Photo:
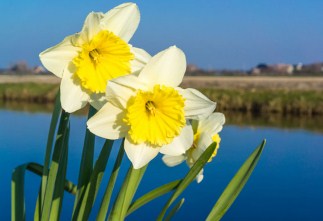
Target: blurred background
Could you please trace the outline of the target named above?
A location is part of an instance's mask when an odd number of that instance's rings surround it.
[[[144,48],[152,55],[172,45],[176,45],[184,50],[188,58],[188,62],[204,69],[211,70],[229,69],[246,70],[250,69],[261,63],[274,64],[282,63],[291,64],[308,64],[322,61],[323,47],[320,43],[323,36],[323,31],[321,27],[323,2],[316,0],[312,1],[298,0],[266,0],[260,1],[254,0],[240,1],[236,0],[226,1],[216,1],[205,0],[201,1],[189,0],[175,2],[170,0],[149,2],[138,0],[137,3],[141,12],[141,20],[138,30],[131,41],[133,45]],[[116,0],[79,1],[73,0],[67,2],[60,0],[54,2],[37,0],[25,1],[11,0],[13,1],[1,1],[0,5],[3,10],[0,23],[1,30],[1,56],[0,67],[7,68],[18,61],[25,61],[31,66],[40,65],[37,55],[43,50],[60,42],[65,36],[80,31],[85,18],[90,11],[100,11],[105,12],[123,2]]]
[[[273,0],[221,1],[215,0],[157,1],[136,1],[141,13],[139,28],[130,42],[134,46],[143,48],[153,55],[172,45],[176,45],[185,52],[188,64],[182,87],[192,87],[200,90],[217,103],[217,110],[226,114],[226,124],[220,135],[222,139],[217,157],[205,169],[205,178],[201,184],[194,183],[183,195],[186,200],[180,212],[175,216],[175,220],[203,220],[231,178],[247,157],[263,138],[267,138],[268,144],[258,165],[242,193],[225,216],[223,220],[323,220],[320,206],[323,205],[323,127],[323,27],[323,2],[316,0],[311,1]],[[90,11],[105,12],[123,2],[114,0],[78,1],[42,1],[38,0],[28,1],[0,1],[0,29],[0,181],[1,193],[0,206],[4,220],[10,220],[10,182],[12,170],[20,164],[32,161],[42,163],[53,103],[60,81],[41,66],[38,55],[42,51],[62,41],[64,37],[81,30],[85,18]],[[189,169],[184,165],[169,169],[162,163],[160,158],[156,158],[148,169],[137,197],[159,185],[180,177]],[[74,115],[72,119],[71,150],[69,161],[68,178],[76,183],[81,154],[83,130],[86,122],[84,109]],[[34,175],[27,175],[26,179],[27,185],[27,219],[31,221],[40,179]],[[129,220],[152,220],[167,198],[163,198],[130,216]],[[73,198],[66,193],[62,220],[70,220]],[[97,139],[97,155],[103,140]]]

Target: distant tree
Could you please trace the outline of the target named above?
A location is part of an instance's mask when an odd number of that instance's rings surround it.
[[[21,61],[19,62],[18,62],[10,67],[11,72],[12,71],[19,72],[24,72],[29,71],[29,69],[27,63],[25,61]]]
[[[257,68],[262,69],[267,69],[268,67],[268,65],[264,63],[261,63],[257,65]]]

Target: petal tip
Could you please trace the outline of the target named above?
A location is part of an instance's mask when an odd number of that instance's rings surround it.
[[[87,129],[91,130],[91,127],[92,123],[91,125],[92,121],[92,118],[90,118],[86,123]]]
[[[178,52],[184,54],[183,50],[179,48],[175,45],[172,45],[174,46],[170,46],[167,50],[166,48],[166,51],[171,51]]]
[[[139,169],[147,165],[151,160],[147,162],[143,162],[145,161],[131,159],[129,158],[131,162],[134,169]]]
[[[143,167],[144,166],[146,165],[135,164],[137,163],[132,163],[134,169],[139,169]]]
[[[131,10],[139,11],[139,9],[137,4],[133,2],[127,2],[129,3],[124,3],[116,7],[117,8],[127,8]]]
[[[204,177],[204,175],[198,175],[196,178],[196,180],[198,184],[201,183]]]
[[[213,101],[210,102],[212,102],[213,110],[212,112],[214,112],[215,108],[216,110],[217,103]]]

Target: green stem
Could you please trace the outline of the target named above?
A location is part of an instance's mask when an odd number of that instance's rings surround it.
[[[90,213],[94,203],[101,183],[107,163],[112,149],[113,143],[115,141],[107,140],[106,141],[95,164],[95,166],[91,175],[90,180],[88,184],[85,189],[82,199],[77,206],[73,215],[72,221],[73,220],[88,220]]]
[[[212,143],[203,153],[199,158],[194,164],[186,175],[181,181],[176,189],[165,205],[158,217],[156,221],[162,221],[167,210],[171,205],[180,195],[196,177],[197,175],[208,161],[213,153],[216,147],[216,143]]]
[[[124,155],[124,149],[122,144],[119,150],[117,158],[114,165],[113,170],[111,175],[103,198],[101,204],[98,214],[96,219],[97,221],[106,220],[106,215],[107,215],[111,197],[114,187],[120,168],[121,163]]]
[[[47,183],[47,180],[49,172],[49,168],[50,158],[52,151],[54,138],[55,132],[59,118],[61,111],[60,95],[60,91],[58,91],[55,100],[55,104],[54,109],[52,115],[48,136],[44,161],[44,165],[43,169],[41,185],[41,191],[40,202],[42,206],[43,204],[43,200],[45,195],[45,191]]]
[[[67,139],[67,134],[69,122],[69,118],[70,114],[65,112],[66,111],[62,111],[60,122],[57,135],[53,154],[52,161],[48,177],[48,179],[45,191],[44,201],[43,208],[41,212],[41,220],[44,221],[48,221],[49,219],[55,188],[55,184],[57,179],[59,167],[64,165],[62,165],[62,164],[64,160],[64,153],[68,153],[64,151],[65,145],[65,139]]]
[[[90,180],[91,174],[93,169],[94,153],[95,139],[95,135],[91,133],[87,128],[86,131],[83,148],[82,155],[79,172],[78,183],[78,189],[75,200],[74,204],[73,215],[74,213],[76,208],[80,203],[82,200],[86,186],[87,186]],[[88,115],[88,119],[89,119],[96,113],[96,109],[91,106],[90,106]]]
[[[26,169],[35,174],[39,176],[42,176],[43,166],[37,163],[28,163]],[[71,182],[72,181],[66,180],[65,179],[64,185],[64,189],[71,194],[75,195],[77,190],[77,189],[76,185]]]
[[[64,139],[64,145],[62,157],[63,158],[61,164],[58,169],[57,179],[56,180],[55,184],[55,188],[53,196],[53,200],[50,213],[50,221],[59,220],[63,201],[64,193],[64,185],[66,174],[68,158],[68,151],[69,131],[69,127],[68,125],[66,135]]]
[[[128,210],[132,200],[148,165],[145,166],[139,169],[135,169],[131,166],[128,171],[127,175],[122,186],[115,203],[114,204],[112,211],[108,219],[108,220],[113,221],[121,221],[125,219]]]
[[[49,168],[50,158],[52,152],[54,137],[57,125],[61,111],[60,95],[60,91],[58,91],[56,95],[54,108],[53,111],[51,120],[50,127],[48,134],[46,149],[44,160],[44,167],[42,167],[42,172],[41,174],[42,178],[39,192],[35,208],[34,215],[34,221],[39,221],[41,217],[41,213],[43,202],[44,204],[43,199],[44,199],[47,182],[49,172]]]

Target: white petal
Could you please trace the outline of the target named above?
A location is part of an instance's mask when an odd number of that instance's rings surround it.
[[[125,151],[130,161],[132,162],[134,169],[138,169],[144,166],[149,163],[152,159],[156,157],[160,149],[156,147],[152,147],[144,143],[140,144],[135,144],[130,142],[128,138],[126,138],[125,141],[124,145]]]
[[[101,21],[101,25],[102,29],[105,29],[111,31],[116,35],[123,39],[124,41],[128,42],[131,38],[135,32],[139,24],[140,19],[140,15],[139,10],[136,4],[132,3],[124,3],[107,12],[104,16],[104,17]]]
[[[173,46],[159,53],[153,57],[151,59],[143,69],[139,76],[141,80],[146,82],[151,85],[160,84],[168,86],[177,87],[182,81],[186,68],[186,60],[185,55],[182,50],[179,49],[175,46]]]
[[[106,92],[106,96],[108,101],[112,103],[116,106],[122,109],[124,109],[127,107],[127,103],[131,97],[135,95],[137,89],[144,89],[147,87],[142,83],[141,83],[136,75],[132,74],[124,76],[112,80],[108,82]]]
[[[73,36],[68,36],[60,43],[42,52],[41,52],[39,56],[41,61],[45,68],[57,76],[61,78],[62,78],[63,72],[68,66],[75,56],[76,57],[80,48],[78,48],[73,46],[71,40]]]
[[[145,50],[138,48],[133,47],[132,46],[131,51],[135,56],[135,59],[131,61],[131,70],[132,72],[136,72],[142,70],[142,69],[147,63],[151,58],[151,57]]]
[[[62,108],[67,112],[71,113],[76,111],[82,108],[87,104],[89,100],[89,96],[86,92],[82,90],[81,86],[73,79],[73,75],[71,72],[70,68],[66,68],[64,71],[60,87],[61,93],[60,97]]]
[[[200,134],[199,140],[198,140],[196,145],[197,147],[197,149],[201,150],[203,152],[213,143],[212,136],[211,134],[204,132]],[[194,153],[194,157],[197,161],[197,158],[199,158],[199,155],[195,155]],[[200,154],[200,153],[201,152],[197,153]]]
[[[193,131],[191,125],[188,124],[183,127],[183,128],[180,135],[174,138],[174,140],[170,144],[163,146],[160,150],[161,153],[172,156],[177,156],[183,154],[185,154],[186,150],[187,150],[192,146],[193,142]]]
[[[94,93],[90,95],[90,99],[89,101],[90,105],[94,107],[95,109],[99,110],[107,103],[107,99],[104,93],[100,93],[98,94]]]
[[[204,152],[205,151],[199,148],[194,148],[196,149],[193,149],[190,155],[190,158],[188,158],[187,163],[191,168],[194,164]]]
[[[116,107],[110,103],[106,103],[93,117],[88,120],[87,125],[90,131],[94,134],[101,137],[114,140],[123,137],[125,137],[129,129],[129,128],[123,121],[124,116],[125,112],[120,109]]]
[[[90,12],[85,21],[81,32],[80,33],[80,37],[82,38],[83,42],[87,42],[91,41],[94,36],[99,32],[101,31],[100,22],[102,18],[103,20],[104,14],[100,12]],[[79,43],[81,43],[80,41]]]
[[[200,183],[203,179],[204,177],[203,172],[203,168],[196,177],[197,184],[198,183]]]
[[[180,164],[186,160],[186,159],[185,155],[174,156],[164,155],[162,158],[163,162],[168,166],[171,167],[176,166]]]
[[[216,106],[216,103],[210,100],[200,92],[194,89],[188,88],[189,89],[184,89],[178,88],[178,90],[182,95],[185,99],[185,105],[184,109],[185,113],[185,117],[188,119],[195,119],[200,120],[205,118],[211,114],[214,110]]]
[[[222,113],[216,112],[217,113],[213,113],[205,119],[204,119],[199,122],[198,129],[200,131],[210,134],[210,136],[212,136],[220,132],[222,129],[225,122],[225,117]]]

